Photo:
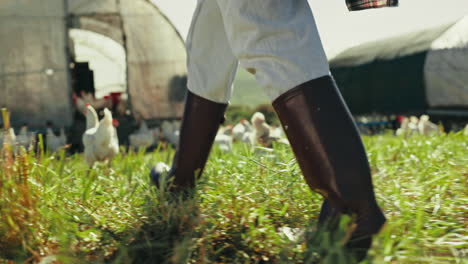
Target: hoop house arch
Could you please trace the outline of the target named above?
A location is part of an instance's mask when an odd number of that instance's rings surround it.
[[[127,72],[127,82],[128,92],[133,113],[144,119],[176,118],[181,116],[183,108],[183,100],[186,90],[186,54],[183,40],[170,22],[154,4],[146,0],[107,0],[101,1],[69,0],[70,23],[72,28],[77,28],[92,31],[106,36],[122,44],[126,52]]]
[[[91,68],[94,72],[94,80],[96,92],[96,98],[101,98],[113,92],[127,93],[126,68],[126,54],[122,45],[110,38],[94,32],[80,29],[71,29],[69,33],[73,43],[73,48],[75,60],[78,62],[89,62]]]

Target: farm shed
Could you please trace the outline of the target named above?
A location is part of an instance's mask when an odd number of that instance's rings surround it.
[[[96,96],[100,97],[109,91],[126,92],[129,98],[129,104],[134,115],[146,119],[155,119],[177,117],[181,115],[186,87],[185,49],[183,40],[170,22],[153,3],[147,0],[43,0],[39,1],[19,0],[3,0],[0,5],[0,106],[8,108],[12,113],[12,121],[15,128],[26,122],[32,127],[43,127],[47,119],[57,126],[69,126],[73,124],[72,81],[73,62],[88,62],[94,73],[94,83],[96,87]]]
[[[381,113],[385,114],[402,113],[421,113],[426,112],[434,114],[440,113],[461,114],[468,114],[468,15],[455,22],[434,28],[357,46],[344,51],[330,60],[330,66],[337,82],[353,114]]]

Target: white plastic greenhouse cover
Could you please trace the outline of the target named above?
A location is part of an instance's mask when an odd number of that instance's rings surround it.
[[[67,43],[66,14],[64,0],[43,0],[39,1],[21,0],[2,0],[0,6],[0,106],[6,106],[12,113],[12,123],[15,127],[27,122],[31,126],[44,126],[48,119],[58,126],[66,126],[71,124],[72,118],[71,90],[68,84],[68,70],[66,44]]]
[[[434,40],[438,38],[448,29],[454,24],[452,23],[437,27],[410,33],[381,40],[374,41],[349,48],[333,57],[329,60],[332,67],[343,67],[358,66],[378,60],[391,60],[397,58],[422,52],[429,50]]]
[[[75,17],[73,27],[91,31],[107,36],[124,45],[126,50],[128,90],[130,101],[134,114],[145,119],[180,117],[183,109],[183,100],[186,90],[185,78],[186,72],[186,55],[183,40],[170,22],[153,4],[146,0],[110,0],[100,1],[78,0],[69,0],[69,12]]]
[[[429,105],[434,107],[449,106],[468,106],[468,15],[458,22],[432,43],[431,48],[427,56],[424,70],[425,74],[426,93]]]
[[[24,0],[2,0],[0,6],[0,104],[11,109],[13,126],[18,126],[25,122],[32,126],[44,126],[47,120],[53,121],[55,126],[70,126],[73,121],[73,110],[68,63],[70,55],[68,29],[73,28],[88,30],[110,38],[123,46],[126,52],[127,69],[126,73],[128,91],[133,112],[145,119],[176,117],[182,116],[183,100],[186,90],[185,80],[186,70],[185,64],[186,58],[184,43],[179,34],[168,20],[153,4],[146,0],[42,0],[38,1]]]
[[[94,71],[95,95],[96,98],[101,98],[113,92],[127,93],[126,68],[126,55],[122,45],[112,39],[100,34],[95,33],[91,31],[76,29],[70,29],[70,36],[73,41],[75,60],[78,62],[89,62],[89,68]]]
[[[410,55],[421,52],[427,52],[424,63],[424,80],[426,92],[426,98],[430,107],[468,107],[468,15],[459,20],[442,26],[387,39],[363,44],[346,50],[330,60],[331,67],[356,67],[379,60],[390,60]]]

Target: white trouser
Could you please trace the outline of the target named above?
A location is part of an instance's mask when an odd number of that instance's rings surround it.
[[[193,93],[209,100],[220,103],[228,103],[232,93],[232,85],[237,69],[238,63],[248,71],[254,74],[258,82],[272,101],[285,92],[294,87],[307,81],[321,77],[329,74],[329,68],[313,15],[308,4],[307,0],[198,0],[187,41],[188,89]]]

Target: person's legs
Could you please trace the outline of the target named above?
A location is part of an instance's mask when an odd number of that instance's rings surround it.
[[[293,87],[312,79],[324,76],[329,74],[329,67],[311,11],[307,1],[303,0],[288,1],[280,0],[216,0],[221,11],[228,40],[232,50],[239,61],[240,65],[248,71],[254,74],[257,81],[264,88],[266,93],[272,101],[280,95]]]
[[[371,245],[371,236],[379,232],[385,222],[385,218],[375,200],[369,164],[360,136],[349,111],[332,77],[325,76],[320,78],[308,81],[283,94],[274,101],[273,105],[281,121],[305,178],[311,189],[323,195],[326,200],[322,206],[320,222],[335,218],[341,214],[347,214],[356,215],[357,227],[348,245],[355,251],[357,258],[361,259],[365,257],[367,250]]]
[[[199,0],[193,19],[187,42],[188,63],[188,93],[186,99],[184,113],[182,119],[179,142],[168,177],[173,177],[175,190],[189,189],[195,185],[195,176],[200,176],[207,161],[215,137],[220,125],[224,119],[224,115],[232,90],[232,84],[237,68],[238,63],[231,51],[227,42],[221,17],[217,4],[214,0]],[[161,173],[154,168],[151,172],[151,180],[157,185],[161,179]]]
[[[341,214],[355,214],[357,218],[357,228],[353,234],[352,240],[363,237],[359,242],[351,241],[347,244],[355,250],[362,247],[363,251],[357,257],[364,258],[371,241],[370,236],[378,232],[386,220],[375,200],[369,166],[363,144],[350,114],[329,72],[328,64],[311,11],[306,0],[289,1],[279,0],[217,0],[220,7],[230,43],[235,55],[239,58],[240,64],[256,75],[257,80],[265,87],[282,124],[306,181],[311,189],[323,195],[326,199],[320,216],[320,220],[330,219]]]

